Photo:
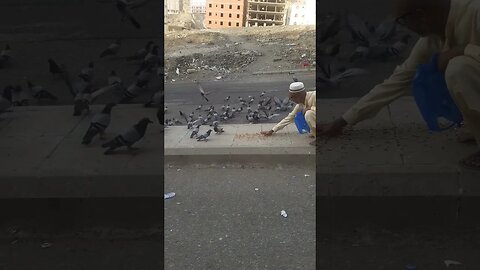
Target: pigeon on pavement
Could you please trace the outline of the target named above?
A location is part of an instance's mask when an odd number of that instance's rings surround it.
[[[111,154],[117,148],[125,146],[130,150],[135,149],[131,146],[143,138],[145,135],[148,124],[153,123],[149,118],[142,118],[138,123],[128,129],[123,133],[117,136],[112,140],[106,143],[102,144],[102,148],[109,148],[103,153],[106,155]]]
[[[212,131],[210,128],[206,133],[201,135],[197,136],[197,141],[208,141],[208,137],[209,137]]]
[[[110,103],[106,105],[105,106],[101,112],[95,115],[94,116],[91,121],[89,128],[83,138],[82,143],[83,144],[90,144],[93,138],[94,137],[95,137],[98,133],[103,140],[104,136],[104,133],[106,129],[109,125],[111,120],[111,113],[112,107],[116,105],[115,103]]]

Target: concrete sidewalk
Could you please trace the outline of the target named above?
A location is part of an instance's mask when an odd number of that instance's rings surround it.
[[[220,125],[226,131],[221,134],[216,134],[213,131],[207,142],[190,139],[190,135],[192,131],[187,129],[186,126],[173,126],[165,129],[165,147],[164,152],[167,163],[171,161],[192,158],[192,162],[198,162],[202,159],[210,161],[216,157],[221,161],[226,162],[240,157],[244,157],[248,160],[255,162],[260,161],[264,158],[271,160],[283,156],[292,159],[292,155],[300,158],[303,160],[310,159],[313,165],[315,154],[315,147],[308,144],[311,140],[307,134],[299,134],[294,125],[290,125],[270,137],[266,137],[260,134],[260,132],[270,130],[275,124],[239,124],[235,125]],[[204,134],[210,128],[214,128],[207,126],[202,126],[200,130],[199,134]]]
[[[351,130],[347,130],[346,135],[335,139],[321,140],[320,145],[317,149],[317,196],[480,196],[480,172],[464,169],[458,165],[459,160],[478,150],[477,146],[461,144],[456,141],[456,130],[430,134],[412,98],[408,97],[400,99],[384,109],[375,118],[360,123]],[[319,99],[317,106],[317,121],[323,123],[334,119],[342,115],[349,107],[353,105],[356,99],[326,100]]]
[[[161,128],[156,119],[154,109],[146,109],[139,105],[119,105],[113,108],[111,125],[107,130],[107,139],[111,139],[119,133],[138,122],[143,117],[149,117],[155,124],[150,125],[143,141],[138,144],[139,150],[133,153],[128,153],[122,150],[111,156],[103,155],[104,149],[100,146],[103,142],[96,137],[90,146],[81,145],[81,140],[89,125],[91,116],[103,108],[103,105],[91,106],[91,115],[79,117],[72,116],[72,106],[24,107],[16,107],[13,112],[0,115],[0,128],[0,198],[45,197],[99,197],[160,196],[163,179],[162,137]]]

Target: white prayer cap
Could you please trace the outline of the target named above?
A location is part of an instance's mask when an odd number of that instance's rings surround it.
[[[301,92],[305,90],[304,84],[301,82],[295,82],[291,83],[289,88],[289,92],[294,93],[296,93]]]

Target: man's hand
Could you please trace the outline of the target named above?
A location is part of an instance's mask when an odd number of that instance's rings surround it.
[[[273,135],[274,131],[272,130],[268,130],[270,131],[264,131],[260,133],[265,136],[269,136]]]
[[[465,46],[461,46],[463,47],[457,47],[446,51],[439,54],[438,59],[437,67],[439,71],[445,72],[446,69],[448,65],[449,61],[455,57],[464,55]]]
[[[347,124],[347,122],[342,118],[340,118],[330,123],[318,125],[318,129],[320,136],[332,137],[336,137],[342,135],[343,131],[343,129]]]

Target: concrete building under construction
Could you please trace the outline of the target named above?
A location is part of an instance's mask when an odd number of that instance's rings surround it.
[[[247,11],[247,25],[245,25],[249,27],[262,26],[268,26],[285,25],[286,13],[286,0],[248,0]]]

